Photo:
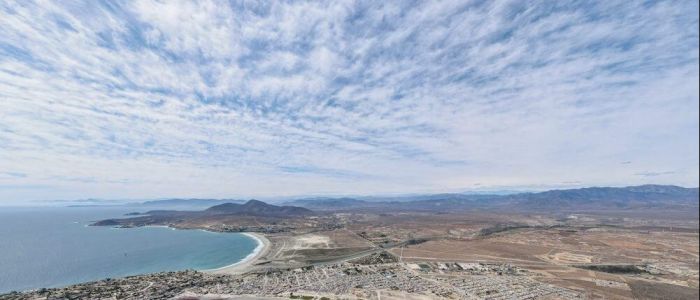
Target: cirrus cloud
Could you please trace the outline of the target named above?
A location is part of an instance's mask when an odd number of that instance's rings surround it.
[[[302,194],[353,194],[460,191],[479,184],[479,188],[534,186],[550,187],[573,181],[579,185],[624,185],[650,182],[696,186],[698,179],[698,4],[694,1],[523,2],[519,1],[361,2],[134,1],[82,1],[66,3],[54,1],[11,1],[0,4],[0,173],[25,175],[0,177],[0,198],[14,200],[102,197],[106,198],[278,196]],[[665,176],[639,176],[662,172]]]

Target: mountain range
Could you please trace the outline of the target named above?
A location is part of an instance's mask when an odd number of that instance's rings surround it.
[[[423,196],[421,200],[397,201],[367,201],[351,198],[324,198],[302,199],[284,202],[288,205],[295,205],[317,210],[328,210],[362,208],[378,208],[385,207],[400,210],[423,210],[438,211],[482,209],[539,210],[551,211],[556,210],[616,209],[685,208],[698,208],[698,188],[689,188],[667,185],[642,185],[625,187],[594,187],[575,189],[555,190],[533,193],[521,193],[506,195],[470,194],[440,194]]]
[[[535,193],[522,193],[507,195],[486,195],[446,194],[434,195],[426,200],[404,201],[368,201],[351,198],[325,198],[299,199],[287,202],[282,205],[274,205],[256,200],[250,200],[244,203],[221,203],[217,200],[215,205],[203,210],[191,211],[165,210],[152,210],[132,218],[102,220],[94,225],[123,226],[158,224],[167,224],[174,221],[199,218],[241,217],[246,216],[269,218],[296,218],[315,214],[322,211],[361,211],[382,212],[419,211],[444,213],[466,211],[531,212],[563,212],[608,211],[614,210],[623,211],[636,211],[643,210],[655,212],[671,211],[698,214],[698,188],[690,188],[662,185],[643,185],[626,187],[596,187],[562,190],[553,190]]]

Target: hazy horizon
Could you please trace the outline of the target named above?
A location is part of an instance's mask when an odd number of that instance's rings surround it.
[[[298,196],[419,194],[662,184],[696,187],[699,180],[699,111],[698,1],[625,2],[558,2],[536,5],[514,1],[482,2],[456,1],[417,3],[300,2],[286,3],[92,1],[31,3],[0,2],[0,204],[29,204],[51,199],[274,198]]]
[[[57,207],[75,205],[119,205],[144,203],[149,201],[170,200],[233,200],[238,201],[259,200],[274,203],[282,203],[286,201],[305,199],[329,199],[352,198],[362,200],[387,201],[393,198],[398,199],[404,198],[405,199],[446,194],[477,195],[510,195],[526,193],[536,193],[557,190],[565,190],[589,188],[618,188],[631,187],[627,185],[620,186],[576,186],[541,188],[530,187],[517,190],[493,189],[495,190],[467,190],[446,192],[422,193],[406,193],[362,194],[309,194],[289,195],[270,197],[231,196],[229,197],[189,197],[167,196],[148,198],[86,198],[64,199],[41,199],[33,201],[8,201],[0,202],[0,207],[4,206],[9,207],[28,207],[39,206],[46,207],[53,206]],[[675,186],[688,189],[700,188],[698,185],[692,186],[664,185],[667,186]]]

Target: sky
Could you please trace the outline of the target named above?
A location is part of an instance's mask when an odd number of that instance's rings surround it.
[[[503,190],[534,190],[588,186],[622,186],[652,183],[697,186],[699,169],[698,1],[283,1],[0,1],[0,204],[57,199],[137,199],[174,197],[221,198],[311,195],[366,195]]]

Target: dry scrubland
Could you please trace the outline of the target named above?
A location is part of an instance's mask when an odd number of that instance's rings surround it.
[[[241,274],[233,275],[192,272],[160,273],[19,294],[3,295],[0,299],[61,299],[65,298],[116,299],[170,298],[189,299],[224,299],[242,296],[313,299],[640,299],[698,299],[698,232],[697,219],[687,219],[640,216],[613,217],[603,214],[519,214],[406,212],[390,214],[345,211],[328,213],[323,216],[306,216],[272,224],[261,218],[255,218],[256,223],[243,223],[246,218],[237,219],[237,225],[263,229],[286,229],[281,231],[269,230],[265,235],[270,242],[268,249]],[[209,220],[195,220],[171,225],[231,232],[230,218]]]

